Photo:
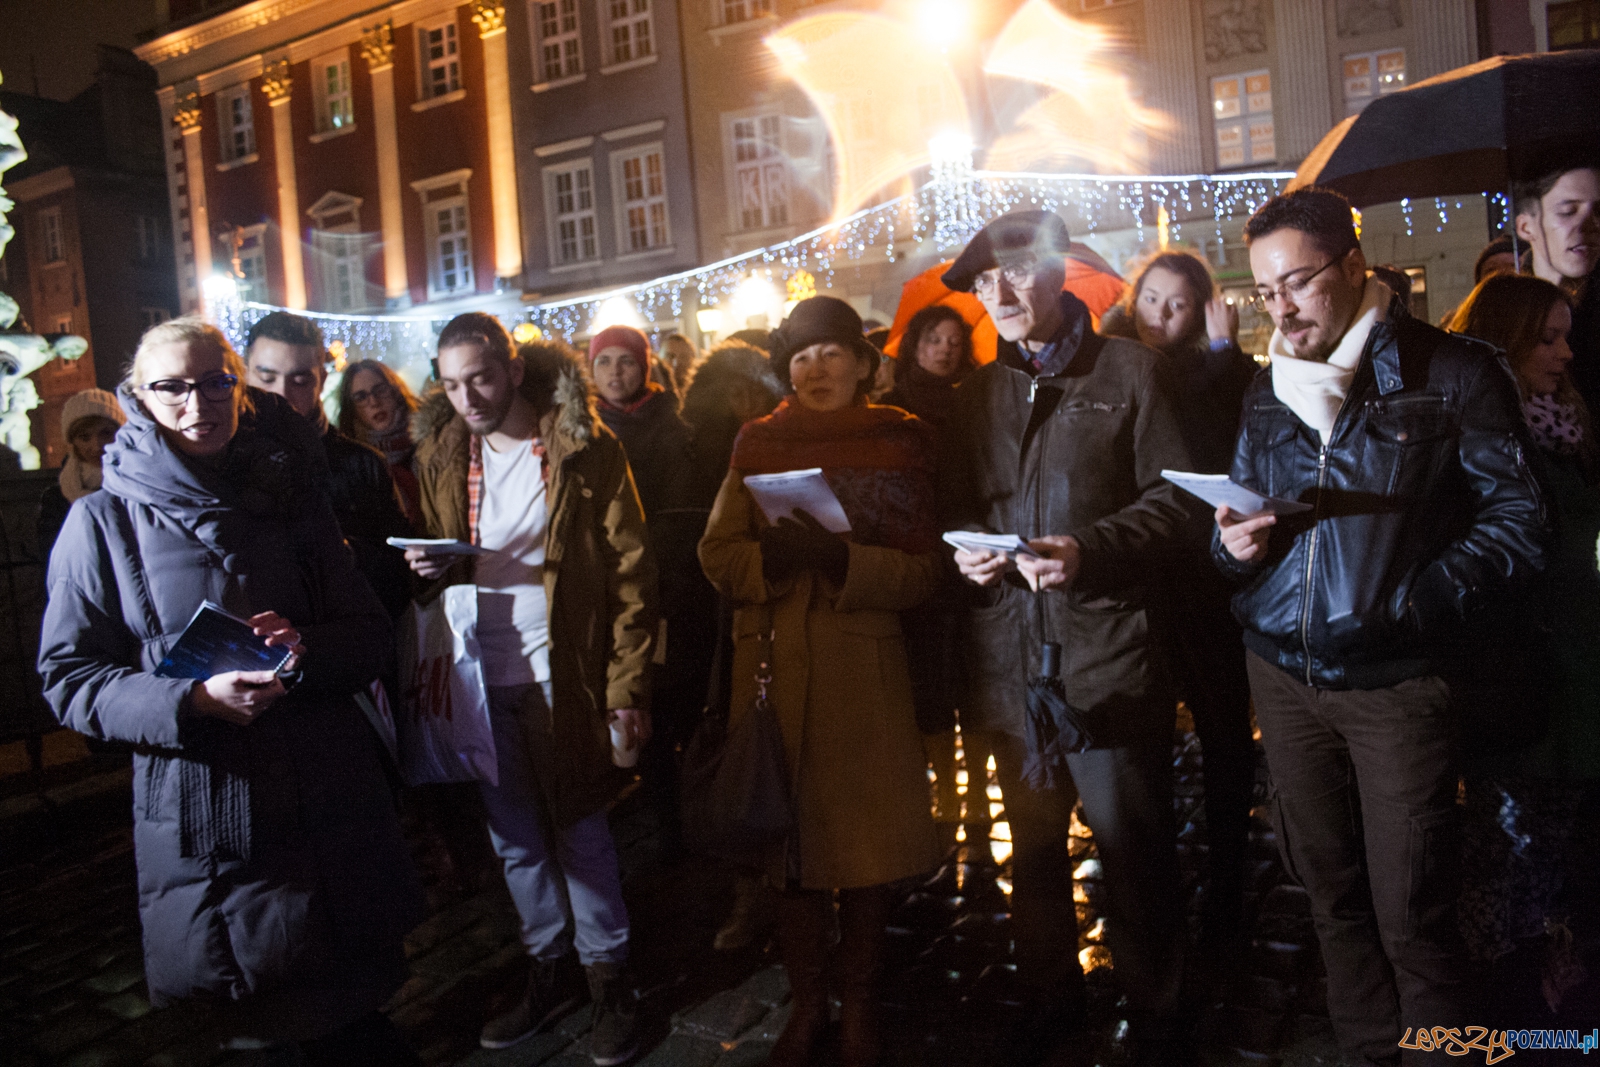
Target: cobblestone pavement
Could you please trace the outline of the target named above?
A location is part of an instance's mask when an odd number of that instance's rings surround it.
[[[4,858],[0,876],[0,1065],[291,1067],[295,1058],[276,1051],[224,1051],[203,1007],[184,1005],[153,1012],[144,994],[130,829],[103,817]],[[634,952],[649,1031],[641,1064],[657,1067],[740,1067],[762,1063],[787,1015],[785,982],[771,945],[718,954],[709,945],[732,900],[730,870],[665,854],[647,806],[628,798],[612,813],[635,933]],[[1007,833],[997,789],[984,798],[982,768],[972,768],[968,811],[992,802],[995,822],[970,821],[938,874],[909,890],[891,925],[891,970],[885,994],[888,1044],[893,1067],[1001,1064],[1001,1046],[1022,1010],[1010,997]],[[519,989],[523,968],[514,914],[498,878],[469,893],[439,874],[440,850],[422,839],[416,847],[435,902],[434,915],[408,939],[414,975],[388,1009],[429,1064],[471,1067],[576,1067],[590,1062],[584,1052],[588,1007],[570,1014],[553,1031],[495,1054],[475,1048],[480,1023]],[[1260,808],[1253,828],[1252,941],[1244,975],[1204,1016],[1202,1028],[1211,1067],[1267,1063],[1296,1067],[1338,1063],[1325,1013],[1317,953],[1304,895],[1284,879]],[[1114,1067],[1124,1062],[1121,1016],[1095,907],[1099,892],[1093,840],[1081,826],[1072,846],[1078,863],[1081,957],[1090,969],[1092,1035],[1057,1061],[1061,1065]],[[1203,856],[1198,747],[1192,735],[1180,732],[1175,749],[1180,848],[1191,898]]]

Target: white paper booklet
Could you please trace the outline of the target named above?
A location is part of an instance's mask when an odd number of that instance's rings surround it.
[[[460,556],[485,554],[488,550],[461,540],[390,537],[385,540],[388,545],[402,549],[417,548],[432,556]]]
[[[1226,474],[1202,474],[1169,470],[1162,470],[1162,477],[1216,507],[1225,505],[1237,515],[1246,516],[1268,511],[1279,516],[1311,510],[1308,504],[1266,496],[1231,481]]]
[[[823,477],[821,467],[777,473],[745,476],[743,481],[770,523],[776,524],[780,518],[791,517],[796,510],[804,510],[813,516],[824,529],[834,533],[850,532],[851,525],[838,499]]]
[[[993,552],[1002,553],[1014,559],[1018,555],[1037,557],[1037,553],[1021,538],[1012,534],[990,534],[960,530],[947,532],[942,535],[944,542],[964,551],[973,552]]]

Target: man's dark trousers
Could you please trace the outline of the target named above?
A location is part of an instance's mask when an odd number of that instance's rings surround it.
[[[1313,688],[1250,652],[1247,666],[1273,787],[1273,808],[1282,856],[1289,873],[1307,889],[1327,971],[1329,1011],[1338,1038],[1345,1051],[1375,1065],[1434,1061],[1425,1054],[1406,1051],[1403,1062],[1398,1045],[1407,1027],[1464,1026],[1460,1010],[1465,960],[1455,919],[1460,869],[1454,724],[1448,685],[1436,676],[1413,678],[1388,688],[1339,691]]]

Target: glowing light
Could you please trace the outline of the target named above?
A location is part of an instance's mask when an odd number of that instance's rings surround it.
[[[926,41],[943,52],[962,40],[967,33],[969,21],[969,13],[965,5],[957,0],[921,0],[916,11],[916,20],[919,31]]]
[[[996,841],[990,841],[990,847],[991,855],[996,866],[1003,866],[1011,857],[1014,848],[1010,842]],[[1009,898],[1011,891],[1011,883],[1004,879],[997,879],[997,883],[1005,895]]]
[[[955,840],[959,843],[964,843],[967,839],[966,829],[964,824],[958,826],[955,836]]]
[[[336,339],[327,344],[327,352],[328,360],[332,365],[333,372],[344,372],[346,365],[346,355],[347,349],[345,344],[342,340]]]
[[[529,322],[520,322],[512,330],[512,337],[514,342],[518,344],[528,344],[542,339],[544,333],[536,324]]]
[[[964,90],[947,61],[928,55],[928,46],[913,25],[880,15],[857,12],[836,12],[799,18],[765,39],[783,72],[804,91],[823,122],[835,148],[834,218],[839,220],[888,185],[929,162],[928,140],[936,131],[951,130],[971,135]],[[919,56],[919,62],[901,65],[884,62],[887,55]],[[954,0],[926,0],[936,7],[948,6]]]
[[[730,302],[730,308],[735,328],[775,328],[782,319],[785,297],[783,293],[770,277],[752,274],[734,289]]]
[[[696,313],[696,322],[702,334],[715,335],[723,333],[725,314],[720,308],[712,307],[699,309]]]
[[[990,834],[990,839],[996,841],[1006,841],[1008,842],[1012,840],[1008,822],[1003,820],[994,822],[991,827]]]
[[[815,297],[817,293],[814,275],[803,269],[798,271],[789,278],[786,284],[787,297],[790,302],[794,303]]]
[[[631,300],[624,296],[618,295],[610,298],[601,303],[590,324],[590,333],[596,333],[613,325],[627,325],[644,330],[648,325]]]
[[[202,286],[207,303],[222,302],[229,303],[236,302],[239,297],[238,285],[234,278],[225,274],[214,274],[207,277]]]
[[[1361,212],[1358,208],[1352,207],[1351,209],[1354,231],[1359,242],[1361,236],[1363,221]]]
[[[1168,250],[1170,239],[1171,217],[1165,204],[1163,203],[1158,206],[1157,222],[1158,240],[1159,249],[1164,252]]]

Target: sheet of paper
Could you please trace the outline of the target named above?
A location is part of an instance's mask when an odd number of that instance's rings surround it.
[[[743,481],[770,523],[776,524],[780,518],[789,517],[797,510],[805,510],[825,529],[834,533],[850,532],[851,525],[838,499],[823,477],[820,467],[770,474],[746,476]]]
[[[433,539],[390,537],[385,540],[388,545],[402,549],[418,548],[430,555],[439,556],[461,556],[485,554],[488,550],[460,540],[452,539]]]
[[[1285,515],[1311,510],[1309,504],[1266,496],[1231,481],[1227,475],[1215,474],[1202,474],[1169,470],[1162,470],[1162,477],[1216,507],[1225,505],[1237,515],[1252,515],[1264,512]]]
[[[968,531],[950,531],[941,535],[944,542],[956,548],[971,552],[998,552],[1014,558],[1019,555],[1036,557],[1038,554],[1022,539],[1016,535],[1008,534],[990,534]]]

